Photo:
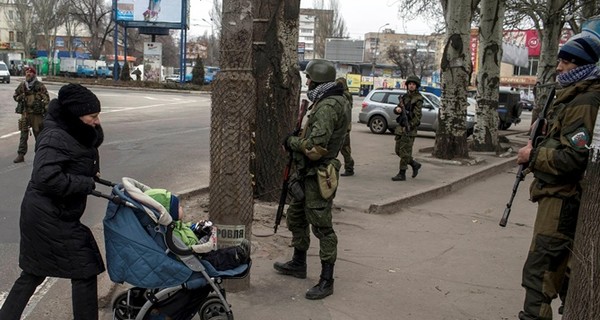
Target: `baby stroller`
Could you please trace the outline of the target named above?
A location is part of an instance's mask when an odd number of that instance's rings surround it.
[[[110,200],[103,220],[108,274],[112,281],[118,283],[128,283],[134,287],[119,295],[113,302],[113,319],[124,320],[134,320],[174,319],[189,320],[198,314],[201,320],[234,320],[233,313],[225,297],[225,290],[221,286],[223,279],[245,277],[249,272],[251,262],[230,270],[218,271],[209,263],[201,259],[178,238],[173,236],[174,224],[170,215],[162,214],[154,207],[157,203],[144,193],[149,187],[131,178],[123,178],[121,184],[115,184],[107,180],[97,179],[98,183],[113,187],[111,196],[94,190],[93,195]]]

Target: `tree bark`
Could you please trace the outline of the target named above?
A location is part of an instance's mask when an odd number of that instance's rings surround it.
[[[563,318],[565,320],[596,319],[600,313],[600,218],[600,195],[598,191],[600,187],[600,120],[597,115],[594,131],[591,154],[587,167],[583,184],[583,194],[579,212],[572,256],[571,277]]]
[[[210,193],[209,214],[211,219],[223,230],[243,227],[243,238],[249,239],[252,232],[253,209],[252,182],[250,171],[251,145],[252,138],[250,125],[255,116],[256,86],[252,71],[252,7],[250,2],[239,0],[223,0],[223,23],[221,49],[221,70],[217,75],[213,85],[212,98],[210,149]],[[248,289],[250,279],[246,277],[233,283],[228,283],[228,290]],[[223,232],[219,232],[219,243],[227,241],[241,241],[239,232],[232,238],[223,237]]]
[[[481,13],[481,22],[479,32],[480,45],[479,56],[480,66],[477,77],[477,89],[478,93],[477,102],[478,106],[476,111],[477,115],[477,122],[475,126],[473,137],[474,142],[473,146],[473,150],[480,151],[499,151],[498,134],[498,117],[497,112],[499,95],[500,73],[500,69],[502,54],[502,29],[504,17],[505,4],[505,0],[489,0],[482,2]]]
[[[281,141],[292,130],[300,94],[300,81],[297,50],[300,0],[254,0],[255,15],[254,32],[254,75],[257,80],[256,124],[253,128],[255,132],[256,142],[254,146],[255,156],[252,161],[251,170],[255,179],[255,197],[264,201],[277,201],[281,190],[282,174],[287,158],[286,153],[282,150]]]
[[[554,82],[556,77],[556,62],[559,42],[561,34],[561,30],[564,24],[561,10],[564,6],[565,0],[548,0],[547,13],[542,17],[543,29],[537,31],[541,38],[541,46],[540,59],[537,72],[537,83],[542,85]],[[537,119],[547,99],[551,89],[551,86],[535,87],[535,105],[532,113],[531,124]]]
[[[442,79],[442,104],[438,116],[438,127],[432,156],[443,159],[468,158],[468,150],[466,134],[467,88],[470,82],[470,76],[472,72],[472,66],[470,58],[469,42],[470,32],[470,23],[472,19],[472,1],[448,0],[445,10],[447,29],[445,45],[441,63]]]

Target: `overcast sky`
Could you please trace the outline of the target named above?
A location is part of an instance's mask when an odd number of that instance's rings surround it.
[[[398,4],[396,0],[344,0],[339,2],[340,9],[351,38],[356,39],[364,39],[364,34],[370,32],[377,32],[382,25],[391,24],[385,28],[393,29],[398,33],[423,34],[429,34],[433,29],[422,20],[405,21],[397,16]],[[205,32],[210,33],[210,24],[206,21],[210,21],[209,13],[212,8],[212,0],[191,0],[191,6],[190,19],[191,27],[189,33],[191,35],[201,35]],[[309,8],[313,5],[313,0],[301,0],[301,8]]]

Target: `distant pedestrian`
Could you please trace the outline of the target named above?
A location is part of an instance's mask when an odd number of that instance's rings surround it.
[[[99,173],[99,157],[98,148],[103,140],[103,132],[100,126],[99,114],[101,110],[100,102],[96,96],[86,88],[77,84],[67,84],[59,90],[58,97],[50,102],[47,115],[44,121],[44,128],[38,139],[31,177],[26,189],[21,206],[20,227],[19,265],[22,270],[20,277],[16,280],[0,311],[0,320],[19,320],[29,300],[39,285],[48,277],[71,279],[73,320],[98,320],[97,275],[105,270],[101,254],[91,230],[80,221],[85,211],[88,196],[95,187],[94,179]]]
[[[394,111],[398,116],[396,120],[400,126],[395,128],[395,153],[400,157],[399,170],[398,174],[390,179],[394,181],[406,181],[406,171],[409,164],[412,168],[412,177],[415,178],[418,174],[421,164],[414,160],[412,156],[414,141],[417,135],[417,129],[420,124],[422,113],[423,97],[418,90],[420,86],[420,79],[414,75],[410,75],[405,82],[407,89],[407,93],[403,95]]]
[[[344,172],[339,175],[341,176],[354,176],[354,160],[352,157],[351,152],[350,135],[352,124],[351,120],[348,125],[347,133],[344,142],[340,151],[344,159]],[[346,80],[345,78],[342,77],[335,80],[342,85],[344,89],[344,97],[349,101],[351,109],[353,105],[353,99],[352,95],[349,91]]]
[[[43,127],[43,120],[49,101],[49,95],[45,86],[37,79],[35,67],[26,67],[25,80],[19,84],[14,93],[13,98],[17,103],[16,112],[22,115],[18,122],[18,126],[20,133],[20,138],[17,153],[17,157],[12,161],[16,163],[24,162],[24,157],[28,150],[28,142],[30,127],[36,140]]]
[[[294,167],[295,171],[292,176],[292,180],[296,187],[289,186],[292,199],[287,211],[287,225],[292,234],[293,257],[289,262],[274,262],[274,269],[283,274],[306,279],[307,269],[306,259],[311,239],[309,229],[319,240],[319,257],[321,261],[321,272],[319,282],[305,293],[305,297],[312,300],[322,299],[334,293],[334,267],[337,257],[337,236],[333,228],[332,215],[332,206],[336,191],[341,164],[337,157],[344,140],[351,117],[351,108],[347,99],[343,95],[344,90],[341,84],[335,82],[336,72],[334,64],[328,60],[314,59],[306,67],[306,71],[308,89],[307,96],[312,103],[308,120],[300,136],[290,135],[284,141],[284,147],[293,152]]]
[[[600,105],[600,69],[595,65],[599,62],[600,46],[600,38],[597,33],[588,32],[584,29],[582,33],[571,38],[561,48],[558,54],[557,79],[562,88],[556,91],[556,97],[549,109],[544,111],[548,121],[543,139],[534,150],[531,141],[518,151],[517,164],[528,164],[527,169],[535,175],[530,190],[530,199],[538,204],[532,239],[522,273],[522,285],[525,289],[524,307],[517,317],[522,320],[549,320],[553,318],[551,303],[558,295],[564,304],[568,287],[569,262],[571,258],[573,241],[575,235],[582,191],[581,181],[584,175],[589,157],[594,127]]]
[[[134,70],[133,74],[135,75],[136,79],[136,81],[140,81],[141,79],[141,70],[140,72],[139,68],[139,67],[135,69],[137,70]]]

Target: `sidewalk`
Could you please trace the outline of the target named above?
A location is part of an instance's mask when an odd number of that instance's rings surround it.
[[[423,164],[417,179],[410,178],[411,170],[407,170],[407,181],[397,182],[390,180],[398,171],[398,158],[394,153],[394,135],[377,135],[370,133],[366,127],[355,125],[352,132],[352,153],[356,163],[354,176],[341,178],[334,204],[334,220],[336,232],[340,239],[335,277],[340,281],[335,290],[351,294],[335,294],[331,297],[317,302],[305,300],[303,293],[318,280],[318,241],[314,238],[309,253],[309,279],[303,280],[277,275],[272,269],[272,262],[289,258],[291,250],[288,246],[292,236],[285,226],[285,218],[276,236],[272,232],[276,203],[259,203],[255,205],[252,243],[253,249],[253,263],[250,288],[242,292],[228,292],[228,300],[232,305],[236,319],[366,319],[372,317],[382,319],[422,319],[418,318],[399,318],[394,312],[388,297],[364,296],[361,292],[385,296],[385,278],[357,279],[358,286],[352,286],[353,268],[348,257],[363,258],[368,255],[381,259],[408,248],[394,245],[407,240],[391,239],[387,236],[380,238],[363,224],[373,224],[372,220],[380,220],[409,207],[436,199],[474,183],[515,167],[515,154],[508,152],[505,158],[491,153],[470,152],[471,160],[462,162],[439,160],[430,155],[435,140],[433,134],[426,133],[415,142],[415,159]],[[102,273],[99,283],[100,305],[104,307],[100,319],[111,319],[111,302],[115,293],[123,292],[125,287],[111,283],[106,273]],[[197,189],[179,193],[188,212],[198,212],[205,215],[208,192],[206,184]],[[378,312],[366,310],[361,314],[346,314],[344,305],[365,303]],[[515,147],[526,142],[527,137],[522,131],[505,132]],[[363,235],[373,243],[355,243]],[[394,273],[391,269],[383,274]],[[433,319],[447,319],[441,316]],[[391,220],[389,228],[394,228]],[[506,197],[510,190],[506,189]]]

